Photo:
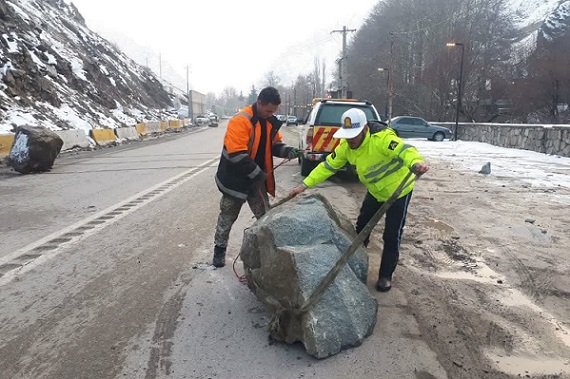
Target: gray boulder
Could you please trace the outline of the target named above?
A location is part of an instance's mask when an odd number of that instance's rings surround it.
[[[24,125],[17,128],[12,147],[8,159],[8,163],[17,171],[23,174],[27,174],[33,172],[41,172],[50,170],[63,145],[63,140],[54,132],[46,128]]]
[[[478,172],[485,175],[489,175],[491,172],[491,164],[492,163],[488,162],[486,164],[482,166],[481,170]]]
[[[316,302],[304,312],[297,313],[344,252],[346,252],[356,235],[350,222],[336,213],[326,199],[319,195],[314,195],[289,206],[285,205],[272,209],[245,232],[241,250],[241,255],[249,285],[260,301],[264,302],[273,314],[269,332],[274,339],[291,343],[299,341],[303,343],[308,353],[318,358],[325,358],[335,354],[346,348],[360,345],[372,332],[375,325],[378,305],[367,288],[368,256],[364,248],[359,248]]]

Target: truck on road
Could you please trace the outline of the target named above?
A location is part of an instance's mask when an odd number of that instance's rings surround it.
[[[327,155],[331,153],[340,141],[333,138],[333,134],[341,127],[341,117],[344,112],[351,108],[357,108],[364,111],[368,120],[380,120],[380,117],[373,104],[367,101],[361,101],[354,99],[325,99],[317,98],[313,100],[311,109],[303,126],[303,130],[300,134],[299,148],[303,152],[299,157],[299,162],[301,165],[301,174],[306,177],[320,162],[324,161]]]

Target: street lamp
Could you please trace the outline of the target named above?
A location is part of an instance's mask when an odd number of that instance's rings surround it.
[[[461,46],[461,54],[460,71],[458,87],[458,92],[456,112],[453,141],[457,141],[457,137],[458,123],[460,109],[462,105],[461,99],[462,97],[462,79],[463,73],[464,51],[464,43],[450,42],[445,45],[448,47],[452,47]]]
[[[378,71],[383,72],[387,72],[387,79],[386,83],[387,91],[387,95],[385,109],[385,116],[388,120],[390,119],[391,109],[391,97],[390,74],[390,70],[387,68],[382,68],[382,67],[377,69]]]

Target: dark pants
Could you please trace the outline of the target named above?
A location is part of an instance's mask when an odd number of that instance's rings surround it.
[[[239,199],[223,193],[220,203],[220,210],[214,238],[214,244],[219,247],[226,248],[227,246],[232,226],[238,217],[242,207],[246,200]],[[264,215],[269,208],[269,202],[266,190],[265,183],[259,183],[251,188],[248,192],[247,202],[252,212],[257,219]]]
[[[399,258],[399,253],[400,243],[405,222],[408,206],[412,193],[410,192],[405,196],[396,200],[388,209],[385,216],[385,226],[383,236],[384,244],[379,276],[382,277],[391,277],[396,268]],[[356,224],[356,232],[360,233],[370,220],[383,204],[383,202],[379,202],[368,192],[364,198]],[[365,246],[368,246],[370,236],[369,234],[364,242]]]

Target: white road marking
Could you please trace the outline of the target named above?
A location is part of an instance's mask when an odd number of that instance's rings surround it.
[[[95,225],[91,224],[92,228],[88,230],[82,231],[80,235],[74,236],[68,241],[60,243],[60,247],[41,253],[41,256],[31,260],[20,267],[7,272],[0,278],[0,286],[7,284],[17,277],[54,258],[62,251],[64,246],[68,246],[94,234],[154,200],[159,198],[181,185],[199,175],[213,166],[210,166],[219,159],[214,158],[182,173],[153,186],[84,219],[27,245],[1,258],[0,259],[0,266],[12,263],[17,264],[17,259],[31,253],[35,249],[49,242],[86,225],[97,219],[114,211],[122,212],[107,220],[101,220],[101,224]],[[136,200],[141,201],[134,205],[129,205],[129,209],[121,210],[117,210]],[[154,191],[161,191],[151,195],[146,199],[139,199]],[[193,174],[179,181],[179,179],[193,172]],[[169,187],[161,189],[159,187]]]

